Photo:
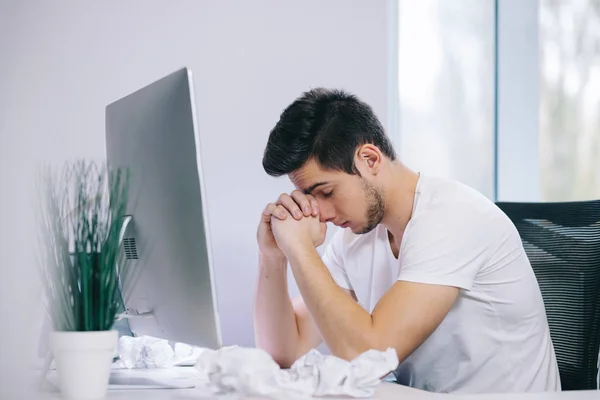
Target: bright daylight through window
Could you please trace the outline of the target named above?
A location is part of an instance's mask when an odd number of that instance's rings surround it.
[[[539,22],[540,26],[540,148],[542,199],[546,201],[559,201],[600,199],[600,0],[540,0]]]
[[[492,199],[494,192],[494,0],[400,0],[398,4],[398,78],[399,100],[399,135],[397,139],[399,156],[410,167],[423,173],[453,178],[473,187]]]

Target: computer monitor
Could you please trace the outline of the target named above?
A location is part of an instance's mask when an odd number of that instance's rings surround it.
[[[202,165],[200,138],[197,127],[192,72],[184,67],[111,104],[106,107],[106,141],[107,163],[110,168],[125,168],[130,174],[129,197],[125,213],[133,218],[124,233],[123,244],[126,256],[139,273],[133,289],[125,299],[126,316],[129,320],[131,330],[135,336],[145,335],[212,349],[220,348],[222,344],[213,269]]]

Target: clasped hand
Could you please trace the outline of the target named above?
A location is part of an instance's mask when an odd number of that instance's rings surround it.
[[[319,246],[324,242],[326,233],[326,224],[320,221],[319,214],[318,204],[314,197],[296,190],[290,194],[282,194],[275,203],[268,204],[263,213],[263,221],[270,224],[271,231],[277,246],[284,254],[288,259],[293,251],[301,251],[310,248],[315,248]]]

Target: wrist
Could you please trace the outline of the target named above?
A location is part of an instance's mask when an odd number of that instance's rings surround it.
[[[259,252],[259,266],[262,268],[287,268],[287,258],[283,253],[279,254],[265,254]]]
[[[307,257],[312,258],[316,255],[320,258],[316,249],[312,242],[307,242],[297,241],[290,245],[290,247],[285,252],[287,259],[291,262],[292,260],[297,261],[307,258]]]

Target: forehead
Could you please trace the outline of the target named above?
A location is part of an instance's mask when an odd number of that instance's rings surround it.
[[[326,170],[322,168],[313,160],[309,160],[305,165],[289,174],[289,177],[291,181],[298,190],[306,191],[318,183],[330,183],[339,180],[339,176],[343,173],[336,171]]]

